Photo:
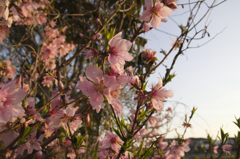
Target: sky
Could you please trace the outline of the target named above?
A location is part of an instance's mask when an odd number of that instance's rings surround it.
[[[207,31],[210,33],[210,37],[206,37],[191,44],[191,46],[198,46],[212,39],[212,40],[203,46],[185,51],[183,55],[179,57],[172,72],[176,73],[176,77],[170,83],[165,86],[167,89],[171,89],[174,93],[174,97],[168,100],[169,102],[165,104],[165,109],[169,106],[175,108],[177,115],[173,120],[171,128],[177,128],[177,131],[181,134],[183,130],[181,125],[184,119],[184,114],[190,114],[192,108],[196,107],[197,111],[193,118],[191,123],[193,128],[189,129],[186,134],[186,137],[206,137],[208,132],[214,139],[219,133],[220,127],[232,137],[237,134],[238,128],[233,122],[235,117],[240,118],[240,43],[240,11],[238,8],[240,5],[240,0],[227,0],[227,1],[213,9],[208,18],[204,20],[199,29],[209,23]],[[147,48],[157,51],[157,56],[160,61],[164,57],[160,52],[161,49],[168,51],[173,40],[175,37],[161,32],[162,31],[177,35],[181,33],[176,23],[185,25],[189,15],[186,11],[190,10],[186,4],[183,10],[180,5],[178,10],[174,11],[167,19],[168,23],[161,23],[157,30],[154,29],[142,35],[144,38],[148,39]],[[165,68],[161,67],[156,70],[156,73],[149,78],[150,83],[157,83],[159,77],[165,76]],[[169,66],[174,56],[169,56],[164,64]],[[207,7],[201,7],[198,18],[205,13]],[[177,136],[175,132],[171,132],[166,137],[175,137]],[[188,2],[188,0],[178,0],[178,4]],[[213,0],[207,0],[208,3]],[[176,50],[173,55],[177,53]],[[177,103],[184,103],[182,104],[175,104]]]

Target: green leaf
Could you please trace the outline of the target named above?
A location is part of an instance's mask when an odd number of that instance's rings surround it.
[[[143,89],[144,90],[145,90],[148,83],[148,81],[144,84]]]
[[[114,128],[113,127],[114,132],[121,138],[121,136],[119,130],[118,130]]]
[[[28,126],[24,129],[24,131],[23,135],[19,142],[19,144],[23,144],[26,143],[25,140],[31,133],[32,128]]]
[[[97,159],[97,152],[99,143],[98,141],[94,149],[93,157],[91,158],[96,159]]]
[[[70,136],[69,135],[68,131],[66,131],[62,126],[58,128],[60,129],[59,130],[62,132],[63,132],[63,133],[65,136],[66,137]]]
[[[235,123],[238,127],[239,129],[240,127],[240,117],[238,120],[235,116],[236,122],[232,122]]]
[[[139,149],[136,155],[138,157],[140,157],[142,149],[143,149],[143,141],[141,141],[141,143],[139,147]]]

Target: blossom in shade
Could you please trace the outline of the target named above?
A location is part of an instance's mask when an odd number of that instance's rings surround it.
[[[231,152],[233,148],[231,145],[223,145],[222,148],[222,150],[228,154],[231,154]]]
[[[102,25],[102,23],[100,19],[98,18],[97,17],[96,22],[101,25]]]
[[[117,115],[121,115],[122,113],[123,107],[122,103],[117,99],[120,97],[121,89],[120,91],[121,87],[121,86],[115,77],[116,76],[105,76],[106,81],[105,84],[108,87],[104,89],[103,93],[104,95],[107,99],[109,104],[111,104],[113,108],[117,113]]]
[[[92,50],[84,50],[83,53],[84,55],[84,59],[88,59],[92,57],[96,57],[99,53],[100,52],[94,49],[90,49]]]
[[[23,117],[25,113],[25,112],[22,106],[21,102],[25,97],[27,94],[27,92],[22,89],[18,88],[16,88],[15,81],[11,81],[6,84],[1,85],[0,88],[0,123],[14,122],[15,119],[19,117]]]
[[[121,147],[118,143],[118,142],[123,143],[123,142],[119,137],[119,136],[108,131],[106,131],[106,138],[103,142],[103,143],[102,147],[105,148],[109,148],[111,147],[115,152],[119,152],[119,150]]]
[[[129,51],[132,45],[133,44],[129,41],[125,39],[121,39],[122,33],[123,32],[119,32],[119,33],[115,35],[112,39],[110,39],[109,43],[108,43],[110,47],[109,52],[108,61],[109,61],[111,65],[116,65],[119,61],[120,60],[131,61],[133,58],[133,56],[129,54],[128,50]]]
[[[85,73],[87,78],[91,81],[89,81],[85,78],[81,76],[80,77],[80,82],[78,86],[76,88],[81,90],[82,91],[84,95],[89,96],[90,100],[90,104],[91,104],[93,109],[94,109],[98,112],[103,108],[105,104],[103,104],[104,99],[103,96],[102,92],[104,88],[103,75],[103,73],[101,69],[93,65],[92,65],[87,68]]]
[[[158,0],[156,0],[155,5],[153,5],[153,0],[145,0],[146,8],[145,12],[144,10],[141,17],[140,15],[140,19],[144,21],[148,21],[150,20],[150,24],[154,27],[152,28],[157,28],[160,24],[161,21],[171,14],[171,10],[170,8],[166,6]],[[149,18],[151,18],[152,15],[152,19]]]
[[[100,38],[102,36],[100,35],[102,34],[98,33],[92,36],[92,38],[93,40],[97,38]]]
[[[56,79],[54,77],[46,75],[47,76],[42,77],[45,79],[42,81],[43,86],[50,87],[53,85],[53,81],[57,82],[56,81]]]
[[[219,147],[219,145],[217,145],[213,147],[213,151],[215,154],[219,153],[217,151]]]

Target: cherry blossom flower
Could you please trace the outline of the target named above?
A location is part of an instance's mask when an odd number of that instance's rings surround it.
[[[113,80],[106,89],[104,89],[103,93],[104,95],[107,99],[109,104],[111,104],[113,108],[117,113],[118,116],[122,114],[123,107],[122,103],[118,100],[119,97],[121,92],[120,89],[121,88],[118,84],[116,80],[115,81]]]
[[[154,116],[151,116],[148,121],[152,126],[155,126],[158,120],[158,118]]]
[[[164,137],[163,136],[159,136],[161,137],[158,139],[158,147],[162,149],[162,150],[166,148],[168,146],[168,142],[163,142]]]
[[[81,76],[80,77],[80,82],[76,88],[81,90],[82,91],[84,95],[89,96],[90,100],[90,104],[91,104],[93,109],[94,109],[98,112],[103,108],[105,104],[103,104],[104,99],[103,96],[102,92],[104,88],[103,75],[103,73],[101,69],[93,65],[92,65],[87,68],[85,73],[87,78],[93,82],[90,82],[85,78]]]
[[[118,63],[120,59],[127,61],[131,61],[133,59],[132,55],[130,55],[128,51],[129,51],[132,45],[133,44],[129,41],[125,39],[121,39],[122,33],[123,32],[120,32],[114,36],[108,43],[110,46],[108,59],[111,65],[114,65]]]
[[[141,17],[140,15],[140,19],[144,21],[149,21],[150,19],[150,23],[153,27],[153,28],[157,28],[160,24],[161,20],[164,19],[171,14],[171,10],[170,8],[166,6],[158,0],[156,0],[154,7],[153,4],[153,0],[145,0],[146,8],[145,12],[144,10]],[[149,18],[151,18],[151,14],[152,15],[152,19]]]
[[[144,50],[144,52],[142,54],[142,59],[143,57],[147,64],[148,63],[151,61],[155,61],[158,59],[155,57],[156,51],[152,51],[152,52],[148,49]]]
[[[84,55],[84,59],[88,59],[92,57],[96,57],[99,53],[100,52],[94,49],[90,49],[92,50],[84,50],[83,53]]]
[[[159,82],[152,88],[151,97],[151,101],[154,108],[158,111],[163,110],[164,105],[163,102],[165,99],[173,97],[173,92],[170,90],[164,89],[166,88],[161,88],[162,86],[162,81],[159,77]]]
[[[183,125],[183,127],[187,128],[188,127],[192,128],[192,125],[188,123],[185,122],[181,125]]]
[[[47,75],[47,76],[42,77],[45,79],[42,81],[43,86],[50,87],[53,85],[53,81],[57,82],[55,81],[58,81],[53,77]]]
[[[223,145],[222,148],[222,150],[228,154],[231,154],[231,152],[233,148],[231,145]]]
[[[28,154],[30,154],[33,152],[33,148],[34,149],[38,151],[42,150],[42,149],[39,142],[41,142],[43,139],[45,135],[45,134],[40,136],[37,140],[36,137],[37,131],[34,131],[33,133],[28,136],[26,140],[27,140],[27,142],[19,147],[18,148],[17,150],[20,155],[23,155],[24,150],[26,149],[28,152]]]
[[[118,135],[112,133],[108,131],[106,131],[106,138],[103,142],[103,143],[102,147],[105,148],[109,148],[111,147],[114,151],[118,153],[120,148],[122,147],[116,142],[124,143],[123,142],[118,136]]]
[[[21,104],[21,102],[25,97],[27,93],[27,92],[22,89],[18,88],[16,88],[15,81],[11,81],[6,84],[1,85],[0,88],[0,123],[14,122],[14,121],[17,117],[21,117],[24,116],[25,112]]]
[[[219,153],[217,151],[219,147],[219,145],[217,145],[213,147],[213,151],[215,154]]]
[[[150,31],[150,29],[149,25],[145,22],[144,21],[143,28],[145,31],[146,32]]]

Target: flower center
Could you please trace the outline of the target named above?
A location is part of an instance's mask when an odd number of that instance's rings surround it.
[[[114,55],[118,55],[117,54],[118,51],[116,47],[110,47],[110,51],[109,49],[110,54]]]
[[[156,6],[152,7],[153,8],[149,11],[154,15],[155,15],[159,16],[158,11],[159,13],[160,7],[159,6]]]
[[[104,87],[105,89],[104,84],[102,80],[100,83],[95,84],[95,90],[97,91],[101,91],[99,92],[103,91]]]
[[[115,89],[113,90],[112,90],[110,94],[112,95],[110,96],[112,96],[117,99],[118,99],[120,94],[120,90]]]
[[[114,138],[110,139],[110,140],[112,144],[117,143],[117,139],[115,138]]]

